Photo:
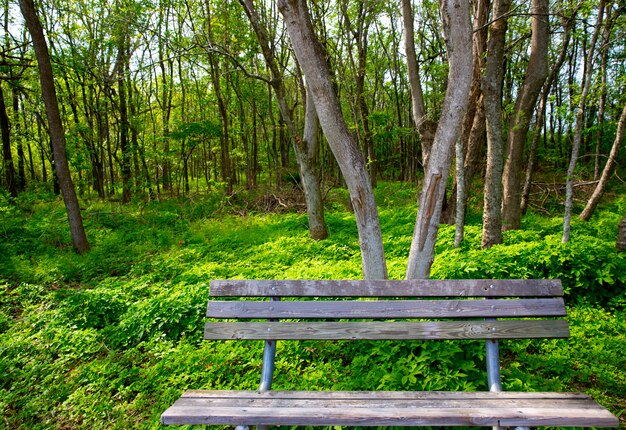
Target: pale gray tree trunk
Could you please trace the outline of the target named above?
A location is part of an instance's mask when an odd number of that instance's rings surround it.
[[[468,0],[440,0],[440,10],[448,53],[449,69],[447,91],[444,99],[442,111],[426,170],[422,191],[419,200],[419,208],[410,251],[406,279],[415,279],[428,278],[434,258],[434,251],[445,190],[450,168],[453,148],[459,137],[463,118],[465,113],[472,80],[473,51],[472,46],[472,27],[470,19],[469,4]]]
[[[38,17],[33,0],[20,0],[20,7],[27,27],[32,39],[39,70],[42,95],[47,115],[49,127],[49,133],[53,151],[54,164],[58,179],[61,192],[67,212],[73,246],[77,253],[86,253],[90,249],[85,232],[79,205],[74,186],[70,173],[66,152],[65,134],[60,114],[47,42],[46,42],[41,24]]]
[[[600,0],[596,25],[588,49],[585,71],[583,77],[582,90],[576,114],[575,125],[571,156],[567,172],[566,185],[565,210],[564,217],[562,243],[567,243],[570,238],[571,218],[573,206],[573,198],[574,176],[575,169],[581,144],[584,121],[584,114],[587,98],[590,88],[593,69],[593,59],[595,55],[595,46],[602,27],[605,5],[605,0]]]
[[[422,161],[425,171],[433,143],[436,125],[432,120],[428,119],[424,104],[423,95],[420,78],[414,39],[414,17],[412,4],[412,0],[402,0],[402,19],[403,17],[405,51],[407,60],[408,75],[411,95],[413,119],[418,132],[420,136],[420,140],[422,153]]]
[[[548,67],[549,31],[548,0],[532,0],[531,5],[532,17],[531,21],[532,35],[530,56],[523,84],[516,101],[514,111],[510,120],[506,162],[504,168],[503,183],[502,222],[504,230],[519,229],[521,220],[521,184],[522,160],[529,127],[538,98],[549,71]]]
[[[601,177],[583,211],[580,215],[580,219],[587,221],[590,219],[603,194],[609,179],[617,162],[617,158],[623,142],[626,124],[626,107],[625,105],[619,120],[616,134],[608,160],[603,170]]]
[[[496,0],[494,4],[493,13],[494,20],[490,27],[490,36],[487,51],[486,69],[482,82],[486,120],[487,138],[487,162],[484,191],[483,225],[481,247],[487,248],[503,242],[501,228],[502,224],[501,213],[502,191],[503,149],[502,124],[502,101],[503,69],[505,38],[508,25],[506,15],[510,11],[511,0]]]
[[[457,186],[456,203],[456,215],[454,247],[459,247],[464,238],[465,214],[465,205],[464,200],[466,192],[465,189],[465,172],[464,165],[463,142],[459,137],[455,145],[456,177]]]
[[[317,154],[319,147],[317,140],[318,120],[314,105],[308,96],[305,114],[305,125],[304,134],[301,139],[291,111],[288,106],[285,86],[283,76],[278,66],[278,61],[271,46],[267,29],[262,23],[252,0],[239,0],[249,19],[260,43],[261,49],[272,76],[270,83],[274,89],[282,117],[286,124],[292,140],[295,155],[299,165],[307,209],[309,225],[309,233],[312,238],[318,240],[326,238],[328,235],[324,217],[323,200],[321,192],[319,173],[319,166]]]
[[[455,224],[456,230],[455,247],[463,241],[468,190],[476,168],[477,158],[484,143],[485,121],[482,92],[480,86],[481,77],[484,66],[484,55],[487,43],[487,23],[489,16],[490,0],[481,0],[474,3],[474,21],[473,25],[475,30],[473,36],[473,76],[467,110],[463,120],[460,139],[462,145],[463,161],[462,169],[457,168],[457,173],[448,204],[442,212],[441,223]],[[459,182],[458,173],[462,173],[463,182]]]
[[[316,108],[322,129],[341,170],[349,190],[358,228],[364,278],[369,279],[385,279],[387,275],[378,212],[364,158],[347,127],[332,83],[329,69],[321,47],[312,26],[311,19],[305,0],[279,0],[278,6],[283,17],[298,61],[304,73],[309,91]]]
[[[307,86],[306,94],[305,121],[302,141],[299,150],[295,151],[300,169],[303,189],[307,203],[307,208],[310,236],[314,239],[318,240],[326,238],[328,234],[325,222],[321,183],[319,176],[319,163],[318,159],[319,155],[319,121],[313,99]]]

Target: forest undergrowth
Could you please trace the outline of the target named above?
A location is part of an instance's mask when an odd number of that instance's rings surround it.
[[[0,429],[102,429],[159,428],[159,415],[187,388],[257,388],[261,365],[261,342],[202,342],[202,329],[210,279],[229,278],[355,279],[361,276],[357,233],[346,190],[334,189],[327,195],[327,217],[330,239],[318,242],[308,239],[306,215],[270,192],[255,196],[257,203],[244,191],[227,198],[222,193],[124,205],[113,202],[83,202],[83,216],[93,251],[81,257],[72,251],[63,202],[43,192],[23,193],[13,204],[0,196],[0,410]],[[591,222],[574,221],[570,243],[561,244],[562,214],[526,214],[522,229],[505,233],[504,244],[480,250],[480,210],[469,211],[465,242],[454,250],[454,226],[441,226],[432,276],[436,278],[560,278],[564,282],[572,335],[570,339],[503,341],[503,383],[505,390],[574,390],[588,392],[624,421],[626,417],[626,254],[615,251],[616,228],[626,208],[626,199],[621,196],[602,206]],[[485,390],[482,342],[329,342],[279,342],[274,389]],[[414,185],[382,182],[376,190],[390,279],[400,279],[404,276],[416,211]],[[264,204],[274,211],[264,214]]]

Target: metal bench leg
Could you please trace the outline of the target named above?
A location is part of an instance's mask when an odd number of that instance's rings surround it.
[[[262,369],[259,391],[269,391],[271,388],[275,366],[276,342],[275,340],[265,341],[264,345]],[[257,425],[256,430],[267,430],[268,426],[262,425]],[[280,299],[272,297],[270,301],[277,301]]]

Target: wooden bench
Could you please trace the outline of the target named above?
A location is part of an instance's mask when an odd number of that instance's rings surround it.
[[[588,396],[580,393],[522,392],[501,392],[498,340],[524,338],[564,338],[570,336],[560,280],[455,280],[365,281],[219,280],[211,283],[207,317],[212,319],[205,325],[205,340],[265,340],[260,390],[254,391],[216,390],[188,391],[160,416],[163,424],[275,425],[401,426],[551,426],[618,427],[618,419]],[[486,341],[487,381],[490,392],[440,392],[270,391],[277,340],[305,340],[338,340],[477,339]]]

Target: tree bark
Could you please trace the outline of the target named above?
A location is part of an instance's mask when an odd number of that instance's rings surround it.
[[[521,175],[523,154],[529,127],[541,89],[548,75],[549,23],[548,11],[549,7],[549,0],[532,0],[531,8],[532,18],[532,36],[530,56],[523,84],[515,104],[514,112],[510,120],[508,140],[508,150],[503,176],[502,226],[504,230],[519,229],[521,220]]]
[[[318,40],[313,29],[309,12],[305,0],[279,0],[278,7],[284,18],[294,51],[306,78],[308,87],[317,111],[322,129],[339,164],[349,190],[358,228],[362,260],[363,274],[366,279],[385,279],[387,275],[378,212],[363,156],[349,131],[343,118],[341,110],[331,79],[330,71]]]
[[[10,133],[10,124],[6,108],[3,90],[2,89],[2,84],[0,81],[0,128],[3,151],[3,167],[7,189],[12,197],[18,197],[18,191],[16,179],[16,174],[12,156]]]
[[[571,17],[567,18],[564,24],[563,42],[559,56],[543,86],[539,103],[536,114],[535,129],[533,134],[533,138],[529,154],[524,184],[522,190],[520,209],[521,214],[525,213],[527,209],[532,177],[535,167],[538,147],[545,118],[545,113],[549,95],[553,84],[567,56],[568,49],[575,16],[575,12]]]
[[[443,104],[442,112],[427,167],[422,191],[419,200],[419,208],[411,246],[406,274],[407,279],[428,278],[434,258],[434,250],[438,229],[446,183],[450,168],[453,147],[459,137],[472,80],[473,49],[472,44],[472,27],[470,19],[469,4],[468,0],[440,0],[440,10],[448,53],[449,72],[447,90]]]
[[[404,28],[405,54],[406,52],[409,82],[411,93],[413,119],[418,132],[419,133],[422,153],[422,162],[425,171],[433,143],[437,124],[428,118],[425,108],[419,73],[419,67],[415,48],[414,19],[413,9],[411,0],[402,0],[402,16]]]
[[[570,238],[571,217],[573,208],[573,199],[574,173],[581,144],[585,110],[587,97],[590,89],[593,70],[593,60],[595,53],[595,46],[602,27],[605,5],[605,0],[600,0],[597,20],[588,51],[585,70],[583,77],[582,91],[577,110],[571,156],[567,172],[566,185],[565,212],[564,217],[562,243],[567,243]]]
[[[325,239],[328,235],[324,214],[324,204],[321,189],[321,182],[319,176],[319,163],[318,159],[319,147],[319,120],[312,96],[308,86],[306,92],[305,122],[301,148],[296,154],[300,168],[302,184],[307,202],[307,209],[310,237],[316,240],[320,240]]]
[[[65,136],[60,114],[48,48],[44,35],[34,4],[33,0],[20,0],[20,8],[32,39],[39,69],[41,89],[48,119],[50,137],[53,149],[55,167],[68,216],[71,235],[74,248],[79,254],[89,251],[89,246],[83,225],[80,209],[73,182],[70,173],[67,158]]]
[[[604,192],[609,179],[617,162],[617,158],[624,138],[626,123],[626,107],[625,105],[619,120],[616,134],[608,160],[604,167],[601,177],[593,193],[579,217],[584,221],[588,221],[591,217]]]
[[[495,244],[502,243],[502,235],[501,228],[502,224],[501,213],[502,191],[503,151],[502,122],[502,90],[504,70],[503,69],[505,40],[508,25],[506,15],[509,11],[511,4],[511,0],[498,0],[494,1],[493,15],[495,20],[490,27],[490,35],[487,52],[486,69],[482,82],[486,120],[487,140],[487,164],[484,189],[483,227],[481,244],[482,248],[488,248]]]
[[[127,49],[125,41],[126,35],[119,35],[120,41],[118,46],[117,71],[118,97],[118,106],[120,117],[119,129],[120,137],[121,165],[122,187],[123,188],[121,202],[124,203],[129,203],[131,199],[131,183],[132,179],[131,160],[131,151],[129,141],[129,137],[130,125],[128,115],[126,83],[127,61]]]
[[[450,197],[442,212],[441,223],[454,224],[460,229],[464,228],[466,206],[468,191],[477,166],[477,160],[485,141],[484,137],[485,131],[485,115],[481,85],[481,78],[484,67],[484,58],[487,44],[488,24],[490,5],[490,0],[481,0],[474,3],[474,28],[479,30],[474,31],[473,38],[474,57],[473,62],[473,79],[466,113],[463,120],[460,139],[464,146],[464,158],[463,162],[464,182],[462,187],[457,186],[458,180],[454,181]],[[457,202],[462,202],[463,207],[457,210]]]
[[[284,79],[278,65],[278,61],[271,48],[267,30],[261,22],[252,0],[240,0],[261,45],[261,49],[272,76],[271,84],[276,94],[281,115],[286,124],[293,143],[294,152],[300,169],[301,179],[306,202],[309,225],[309,233],[312,239],[319,240],[326,238],[328,234],[324,217],[323,199],[321,194],[318,157],[319,144],[317,140],[317,134],[319,127],[319,122],[312,98],[307,88],[304,135],[301,139],[291,112],[288,106]]]

